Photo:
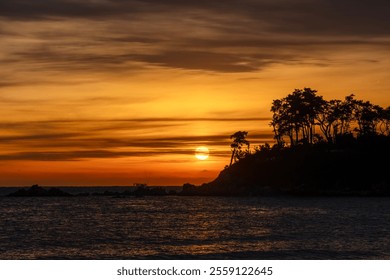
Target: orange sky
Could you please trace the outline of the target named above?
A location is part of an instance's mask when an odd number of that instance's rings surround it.
[[[307,0],[220,1],[213,3],[209,1],[117,1],[99,0],[87,1],[52,0],[0,2],[0,186],[32,185],[131,185],[138,182],[154,185],[181,185],[187,182],[199,184],[212,180],[230,160],[229,135],[238,130],[248,130],[252,146],[274,141],[268,124],[271,116],[269,110],[272,100],[283,97],[297,88],[312,87],[327,99],[338,98],[354,93],[357,97],[385,107],[390,105],[390,21],[387,14],[390,4],[386,1],[353,1]],[[193,156],[197,146],[206,146],[211,150],[209,159],[201,162]]]

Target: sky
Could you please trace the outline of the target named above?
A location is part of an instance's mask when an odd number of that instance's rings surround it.
[[[246,130],[252,146],[273,142],[272,132],[269,126],[271,101],[285,96],[297,88],[311,87],[326,99],[341,98],[352,93],[357,97],[385,107],[390,106],[390,2],[386,0],[242,0],[238,1],[172,0],[157,1],[145,0],[0,0],[0,186],[26,186],[34,184],[53,186],[123,186],[144,183],[151,185],[181,185],[185,183],[201,184],[213,180],[230,160],[230,135],[239,130]],[[193,153],[198,146],[206,146],[210,151],[208,160],[198,160]]]

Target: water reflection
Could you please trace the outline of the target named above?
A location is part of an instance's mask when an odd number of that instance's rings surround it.
[[[31,198],[4,198],[0,199],[1,206],[0,213],[0,258],[5,259],[34,259],[38,258],[55,259],[141,259],[145,258],[164,259],[197,258],[260,259],[390,259],[390,244],[389,240],[390,220],[390,198],[227,198],[205,197],[155,197],[116,199],[105,197]]]

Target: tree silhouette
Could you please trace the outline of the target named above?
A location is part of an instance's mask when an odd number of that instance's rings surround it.
[[[292,135],[293,128],[292,123],[291,123],[287,114],[286,105],[284,101],[285,100],[281,100],[277,99],[272,102],[271,112],[273,112],[273,116],[272,120],[270,124],[273,128],[274,133],[274,137],[277,142],[278,146],[282,147],[285,143],[283,137],[285,136],[289,136],[291,144],[293,141],[293,133]]]
[[[390,136],[390,106],[381,111],[381,120],[379,126],[379,130],[382,135]]]
[[[312,144],[316,141],[322,141],[324,135],[327,143],[334,143],[339,139],[346,138],[343,136],[354,137],[352,133],[356,132],[358,137],[368,135],[380,134],[385,135],[390,135],[390,107],[385,109],[368,101],[356,100],[353,94],[346,96],[344,100],[335,100],[325,101],[322,96],[317,95],[317,91],[310,88],[303,89],[296,89],[284,98],[273,100],[271,111],[273,114],[272,120],[270,124],[273,128],[274,136],[278,146],[284,147],[284,137],[288,137],[291,146],[299,144]],[[317,125],[323,135],[314,132]]]
[[[371,104],[369,101],[355,100],[354,103],[355,118],[358,126],[357,130],[360,136],[365,135],[376,134],[377,126],[380,124],[383,110],[380,106]]]
[[[273,127],[276,140],[279,146],[284,144],[283,136],[288,136],[290,139],[290,144],[295,145],[300,142],[313,143],[315,125],[319,114],[323,111],[323,107],[326,105],[326,101],[320,96],[316,95],[317,91],[310,88],[304,88],[303,90],[299,89],[295,89],[293,93],[282,99],[278,99],[273,101],[271,109],[273,113],[273,119],[271,123]]]
[[[344,101],[334,99],[324,103],[321,112],[318,114],[317,119],[320,129],[329,143],[334,142],[337,137],[346,134],[350,132],[351,123],[354,119],[354,104],[355,100],[353,99],[354,95],[353,94],[346,96]]]
[[[339,100],[330,100],[329,102],[325,103],[321,111],[318,115],[318,124],[321,131],[325,137],[328,143],[329,143],[333,142],[332,131],[337,120],[336,112],[340,106],[341,101]]]
[[[245,154],[249,152],[249,148],[250,142],[246,140],[246,139],[248,132],[246,131],[238,131],[236,132],[229,137],[234,140],[231,144],[232,153],[230,162],[229,166],[231,166],[234,160],[235,161],[236,161],[245,156]],[[247,147],[247,152],[242,151],[242,148],[245,144]]]

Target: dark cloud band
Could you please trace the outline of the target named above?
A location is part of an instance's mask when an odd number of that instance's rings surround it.
[[[229,123],[233,122],[242,123],[257,121],[258,122],[268,122],[268,118],[243,118],[239,119],[221,118],[190,118],[184,119],[162,118],[148,119],[105,121],[64,121],[60,120],[10,123],[0,123],[0,132],[7,134],[0,137],[0,141],[2,148],[0,155],[0,160],[24,160],[57,161],[81,160],[87,158],[149,157],[171,154],[180,155],[193,155],[195,146],[206,145],[211,149],[214,157],[226,157],[230,152],[229,143],[230,145],[229,133],[209,135],[180,135],[179,131],[175,135],[151,136],[147,134],[136,134],[132,132],[140,129],[158,131],[163,130],[167,125],[184,124],[191,122],[204,122]],[[249,139],[255,143],[273,142],[273,135],[269,132],[249,134]],[[16,146],[23,151],[15,153],[7,152]]]
[[[208,71],[222,73],[252,72],[261,70],[275,63],[306,63],[312,59],[322,60],[322,64],[328,63],[323,53],[338,49],[343,46],[347,50],[354,46],[363,44],[379,48],[388,47],[390,32],[389,1],[381,0],[362,1],[342,0],[338,1],[328,0],[310,1],[306,0],[220,1],[153,1],[145,0],[77,1],[63,0],[11,1],[1,0],[0,5],[0,23],[3,27],[0,32],[4,37],[33,38],[35,43],[26,45],[22,48],[8,53],[0,63],[10,65],[23,64],[19,67],[31,71],[80,71],[90,73],[126,72],[140,70],[152,66],[189,70]],[[12,29],[15,24],[23,21],[30,23],[29,27],[48,24],[57,27],[49,30]],[[1,81],[0,87],[19,85],[21,81]]]

